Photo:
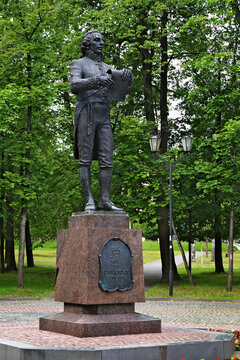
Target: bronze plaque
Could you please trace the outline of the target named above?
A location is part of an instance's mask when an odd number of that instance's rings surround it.
[[[99,284],[100,288],[104,291],[110,292],[119,291],[125,291],[129,290],[133,287],[132,268],[132,256],[133,256],[129,247],[126,243],[119,238],[112,238],[105,243],[102,248],[99,256],[100,262],[100,277]]]

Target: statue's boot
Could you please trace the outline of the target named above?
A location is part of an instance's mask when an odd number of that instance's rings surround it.
[[[86,201],[85,210],[86,211],[91,211],[95,210],[95,205],[94,200],[92,195],[91,186],[91,179],[90,168],[85,166],[84,167],[80,167],[79,172],[79,176],[80,182],[83,192]]]
[[[112,168],[100,168],[99,176],[100,192],[100,200],[98,204],[98,210],[113,211],[123,211],[123,209],[116,207],[113,202],[110,201],[109,196],[111,184],[112,176]]]

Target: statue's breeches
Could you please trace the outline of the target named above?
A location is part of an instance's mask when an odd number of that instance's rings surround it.
[[[107,168],[112,167],[113,139],[113,135],[110,120],[110,113],[109,106],[104,103],[90,103],[85,105],[81,112],[79,116],[77,130],[77,144],[78,150],[79,166],[90,166],[93,159],[94,160],[98,160],[100,168]]]

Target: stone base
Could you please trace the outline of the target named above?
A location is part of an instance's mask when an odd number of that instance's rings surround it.
[[[56,279],[55,292],[55,300],[66,303],[88,305],[133,303],[145,301],[144,286],[144,278],[142,254],[142,235],[140,229],[129,229],[129,218],[125,214],[120,215],[113,214],[109,212],[103,215],[96,212],[93,214],[82,213],[82,215],[69,217],[68,230],[62,230],[58,231],[57,248]],[[130,290],[109,292],[101,289],[99,285],[100,279],[100,257],[101,250],[105,243],[112,238],[119,238],[128,245],[132,254],[132,266],[133,286]]]
[[[53,315],[48,317],[40,318],[39,329],[79,337],[95,337],[100,336],[123,335],[149,333],[161,333],[161,320],[140,314],[134,312],[134,304],[99,305],[80,305],[64,303],[64,312]]]
[[[161,320],[144,315],[135,313],[131,314],[119,314],[103,315],[81,314],[63,312],[50,317],[40,318],[39,329],[53,332],[60,333],[77,337],[90,337],[107,336],[148,333],[161,333]]]
[[[129,229],[129,218],[124,214],[101,213],[94,212],[94,214],[79,213],[69,218],[69,229],[58,231],[57,258],[55,296],[55,300],[64,302],[64,312],[40,319],[39,324],[39,329],[79,337],[90,337],[149,333],[161,333],[161,320],[142,315],[134,312],[134,302],[145,302],[143,265],[142,256],[142,238],[141,231],[137,229]],[[108,250],[102,250],[110,243]]]

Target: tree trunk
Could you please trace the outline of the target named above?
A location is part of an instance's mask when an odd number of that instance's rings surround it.
[[[154,126],[154,130],[152,131],[156,132],[157,126],[155,123],[155,119],[153,107],[152,85],[152,65],[151,63],[147,63],[144,61],[148,60],[147,57],[149,51],[143,48],[142,53],[142,57],[143,61],[142,65],[143,75],[144,95],[144,106],[145,110],[146,118],[148,122],[153,124]]]
[[[230,211],[230,216],[229,235],[229,245],[228,247],[229,261],[228,280],[227,291],[230,292],[232,291],[233,273],[233,239],[234,221],[234,204],[232,201]]]
[[[147,121],[153,124],[154,126],[154,130],[152,131],[156,132],[157,126],[155,123],[155,119],[153,107],[152,87],[148,85],[152,83],[152,64],[143,62],[143,67],[142,65],[143,70],[143,74],[144,94],[144,105],[146,116]]]
[[[161,143],[160,145],[161,153],[167,152],[168,134],[169,129],[168,126],[168,105],[167,101],[168,91],[168,44],[167,31],[168,15],[165,9],[161,18],[161,35],[160,39],[161,51],[161,69],[160,82],[161,80],[160,87],[160,107],[161,129]]]
[[[6,240],[5,255],[6,271],[15,271],[17,270],[15,257],[14,244],[14,225],[13,227],[14,212],[13,208],[11,205],[9,197],[7,197],[6,202],[7,217],[6,224]]]
[[[24,248],[26,240],[27,220],[27,206],[28,205],[24,204],[21,211],[20,220],[20,231],[19,248],[18,271],[18,287],[24,287]],[[30,94],[32,87],[32,60],[31,55],[28,51],[27,56],[27,86]],[[32,105],[30,101],[27,110],[27,125],[26,129],[27,139],[27,146],[30,141],[29,135],[31,134],[32,126]],[[27,181],[31,178],[28,163],[23,171],[25,175]],[[25,158],[30,159],[30,147],[26,146]],[[28,33],[25,33],[26,40],[29,41]]]
[[[18,286],[19,288],[23,288],[24,286],[24,248],[26,235],[26,231],[27,213],[27,207],[24,207],[21,212],[20,221],[20,230],[19,249],[18,269]]]
[[[19,249],[18,272],[18,287],[24,287],[24,246],[27,241],[26,239],[27,235],[30,235],[29,226],[27,223],[27,207],[28,206],[24,205],[21,212],[20,221],[20,230]],[[29,92],[31,92],[32,86],[32,61],[31,54],[27,52],[27,79]],[[32,107],[31,102],[28,106],[27,113],[27,125],[26,132],[28,136],[32,133]],[[29,165],[26,165],[25,171],[25,175],[27,182],[30,178],[30,174]],[[27,147],[25,157],[30,160],[30,147]],[[28,41],[28,36],[26,36],[26,37]],[[28,141],[30,141],[29,137]],[[30,241],[31,244],[31,238]],[[29,245],[28,248],[29,250]]]
[[[158,220],[158,230],[160,246],[160,250],[162,265],[162,279],[161,277],[162,282],[168,283],[169,279],[169,238],[168,217],[168,209],[165,207],[163,207],[159,209],[159,214],[160,220]]]
[[[32,248],[31,234],[30,231],[29,220],[27,216],[26,227],[26,231],[25,229],[26,235],[26,247],[27,263],[27,267],[34,267],[34,262]]]
[[[161,51],[161,55],[160,94],[160,106],[161,128],[161,140],[160,149],[161,153],[166,153],[168,149],[167,147],[168,139],[168,106],[167,102],[168,88],[168,41],[167,32],[168,14],[166,10],[164,10],[161,19],[161,34],[160,39]],[[158,223],[158,230],[160,242],[160,246],[162,263],[162,282],[168,282],[169,272],[169,233],[168,216],[169,210],[168,205],[159,209],[160,215],[160,220]],[[173,280],[179,280],[180,278],[178,274],[174,256],[173,257]]]
[[[221,233],[219,230],[215,232],[215,271],[216,273],[220,273],[224,272],[223,262],[222,257],[222,242]],[[218,221],[218,216],[217,219]]]
[[[224,272],[223,262],[222,257],[222,246],[221,227],[221,221],[219,213],[216,213],[215,216],[215,262],[215,272],[218,273]],[[215,202],[218,212],[218,209],[221,210],[221,205],[219,200],[218,199],[218,194],[216,190],[215,192]]]
[[[179,247],[182,257],[187,274],[189,278],[190,283],[194,286],[195,286],[195,283],[194,283],[192,275],[189,266],[188,268],[186,257],[182,246],[177,234],[176,229],[174,225],[174,222],[172,222],[173,230],[178,243]],[[191,258],[191,254],[190,252],[190,256]]]
[[[168,209],[167,207],[163,207],[159,209],[160,220],[158,220],[158,229],[160,246],[160,250],[162,265],[162,276],[161,281],[165,283],[169,283],[169,236],[168,215]],[[177,269],[174,257],[174,250],[173,253],[173,280],[175,281],[179,281],[180,277],[177,271]]]
[[[140,20],[140,24],[142,25],[143,29],[141,36],[140,41],[139,40],[141,47],[139,48],[141,55],[142,71],[143,77],[144,99],[144,108],[146,116],[147,121],[153,125],[153,132],[157,132],[157,126],[155,117],[154,113],[154,109],[152,91],[152,65],[154,50],[144,48],[144,43],[149,36],[147,30],[146,19],[148,15],[147,13],[143,13]]]
[[[144,107],[148,123],[152,124],[152,131],[156,133],[158,131],[155,117],[152,90],[152,63],[154,52],[154,50],[145,49],[143,45],[145,41],[148,37],[146,19],[148,14],[144,12],[140,21],[143,28],[142,35],[140,39],[140,49],[142,65],[144,92]],[[168,130],[168,126],[167,117],[168,113],[167,102],[167,74],[168,70],[167,61],[167,39],[166,30],[168,18],[166,10],[165,10],[161,21],[162,31],[162,35],[160,40],[162,49],[161,64],[160,104],[161,120],[161,153],[167,152]],[[167,282],[169,281],[169,237],[168,214],[168,206],[159,209],[160,220],[158,220],[158,230],[160,245],[160,251],[162,262],[162,281]],[[177,268],[173,257],[173,280],[179,280],[179,276],[177,272]],[[165,179],[160,179],[160,181],[165,181]]]

